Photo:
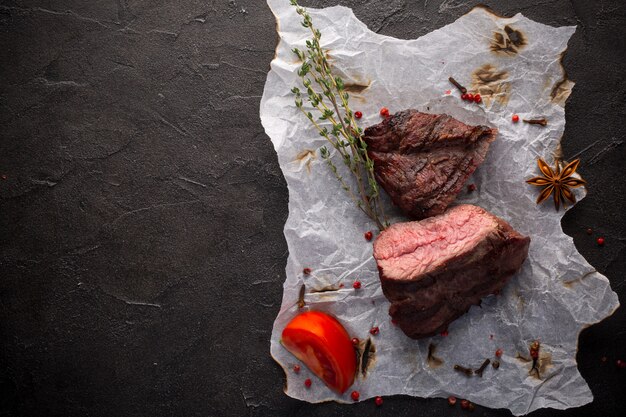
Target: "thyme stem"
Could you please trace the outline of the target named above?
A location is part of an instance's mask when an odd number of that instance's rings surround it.
[[[304,93],[297,86],[292,89],[297,107],[311,122],[319,132],[339,154],[356,182],[356,193],[338,171],[337,167],[331,159],[331,154],[325,146],[320,149],[321,155],[343,188],[361,211],[374,221],[380,230],[384,230],[388,225],[374,173],[374,164],[367,152],[367,145],[363,138],[363,130],[358,126],[349,104],[349,95],[344,89],[344,81],[339,77],[333,75],[331,66],[321,45],[321,32],[313,26],[311,18],[306,9],[298,5],[297,0],[290,0],[291,5],[295,7],[297,14],[302,17],[302,26],[309,29],[313,38],[306,41],[306,50],[294,49],[293,51],[302,62],[298,74],[306,91],[307,98],[312,108],[321,114],[316,119],[310,111],[305,110],[302,97]],[[331,130],[324,124],[329,122],[333,129]],[[319,87],[321,94],[315,90]],[[330,104],[326,105],[326,99]]]

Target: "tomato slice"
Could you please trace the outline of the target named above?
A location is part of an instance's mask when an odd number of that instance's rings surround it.
[[[314,374],[323,380],[328,387],[342,394],[353,384],[356,371],[356,354],[350,338],[347,332],[338,320],[327,314],[317,311],[308,311],[300,314],[290,321],[283,331],[281,341],[284,347],[297,358],[303,362]]]

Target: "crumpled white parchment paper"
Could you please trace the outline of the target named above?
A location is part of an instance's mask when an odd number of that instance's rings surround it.
[[[359,390],[362,400],[380,395],[404,394],[423,397],[457,396],[487,407],[509,409],[518,416],[543,407],[562,409],[584,405],[594,398],[577,369],[576,356],[579,331],[611,314],[620,305],[606,278],[597,272],[578,253],[571,238],[563,233],[560,223],[564,211],[556,212],[551,202],[536,206],[537,187],[528,186],[524,180],[539,174],[535,161],[539,156],[551,163],[565,125],[563,104],[574,83],[565,81],[560,59],[576,27],[555,28],[534,22],[519,14],[511,18],[502,18],[478,7],[451,24],[415,40],[400,40],[373,33],[346,7],[309,10],[315,26],[322,31],[322,47],[328,50],[335,70],[347,83],[367,87],[350,95],[351,108],[363,111],[362,127],[379,123],[378,109],[385,105],[392,112],[410,108],[436,113],[446,113],[467,123],[495,125],[500,131],[485,160],[468,182],[477,185],[475,193],[462,192],[455,202],[479,205],[510,222],[515,229],[532,238],[528,260],[499,297],[491,296],[449,326],[449,335],[416,341],[408,338],[389,321],[388,303],[382,293],[370,242],[366,242],[362,233],[376,228],[351,202],[319,156],[318,148],[326,143],[295,106],[291,87],[299,85],[297,57],[290,50],[303,47],[310,34],[287,0],[267,0],[277,19],[280,41],[267,78],[260,109],[262,124],[274,145],[289,188],[289,216],[284,229],[289,251],[282,304],[271,338],[271,354],[287,373],[287,395],[310,402],[334,401],[351,402],[350,390]],[[372,337],[377,356],[366,378],[359,377],[352,388],[341,397],[329,389],[304,367],[298,375],[291,370],[298,361],[280,345],[281,330],[297,313],[298,294],[303,281],[307,288],[305,309],[323,310],[336,316],[352,336],[365,340],[372,325],[380,327],[380,334]],[[550,362],[539,380],[529,374],[530,365],[516,358],[517,353],[528,356],[528,345],[538,338],[545,363]],[[456,363],[477,368],[485,358],[491,358],[498,347],[504,351],[498,371],[489,366],[482,377],[465,377],[452,369]],[[448,80],[450,75],[469,88],[477,81],[485,103],[478,105],[464,102]],[[506,26],[520,33],[526,44],[510,52],[498,51],[498,32],[503,36],[501,46],[506,48]],[[514,112],[522,118],[547,117],[547,127],[510,122]],[[433,343],[444,364],[432,369],[427,363],[428,345]],[[337,288],[341,282],[345,286],[337,291],[311,292],[329,286]],[[355,292],[352,281],[361,280],[363,288]],[[306,390],[303,381],[311,376],[314,385]],[[308,266],[314,271],[306,278],[301,271]],[[407,220],[397,215],[392,221]]]

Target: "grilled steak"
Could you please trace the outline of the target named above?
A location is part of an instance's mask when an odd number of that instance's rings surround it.
[[[479,304],[482,297],[498,292],[512,275],[518,271],[527,256],[530,240],[517,232],[506,222],[483,209],[472,205],[461,205],[449,209],[445,214],[419,221],[394,224],[380,234],[374,244],[374,256],[378,266],[383,292],[391,303],[389,313],[406,335],[415,339],[434,335],[446,329],[448,324],[469,310],[470,306]]]
[[[495,138],[498,130],[483,126],[469,126],[447,115],[422,113],[415,110],[405,110],[388,117],[384,121],[365,130],[364,135],[370,157],[374,162],[375,177],[384,190],[388,193],[393,201],[408,216],[419,219],[443,213],[463,187],[466,180],[483,161],[490,144]]]

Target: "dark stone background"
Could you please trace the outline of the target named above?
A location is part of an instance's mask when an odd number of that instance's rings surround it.
[[[47,416],[244,416],[358,415],[362,416],[467,415],[457,407],[451,410],[444,400],[393,397],[379,410],[369,401],[355,405],[310,405],[283,395],[284,374],[268,355],[271,326],[280,305],[287,249],[281,230],[287,215],[287,190],[274,151],[258,117],[260,96],[277,40],[274,19],[263,0],[223,0],[165,1],[1,0],[0,5],[0,315],[0,415]],[[577,85],[567,105],[567,124],[563,145],[566,158],[582,152],[580,173],[590,182],[589,195],[563,218],[563,228],[586,258],[609,278],[623,301],[626,294],[626,238],[623,127],[626,110],[626,7],[623,1],[516,0],[487,3],[504,16],[519,13],[551,25],[578,25],[563,64]],[[607,320],[582,333],[578,363],[596,398],[592,404],[566,412],[540,411],[535,416],[617,416],[626,409],[626,371],[615,367],[616,358],[626,359],[626,316],[623,307]],[[455,20],[474,6],[477,1],[350,1],[343,1],[374,31],[402,38],[416,38]],[[510,413],[478,407],[474,415],[504,416]],[[309,1],[304,5],[327,6],[339,1]],[[606,236],[606,247],[597,247],[595,237]]]

